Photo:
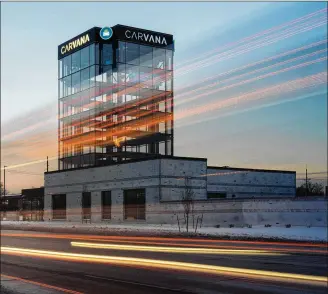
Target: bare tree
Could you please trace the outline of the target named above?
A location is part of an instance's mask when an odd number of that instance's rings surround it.
[[[189,228],[189,221],[190,213],[194,214],[194,193],[191,187],[191,182],[190,178],[185,178],[185,188],[183,192],[182,190],[181,197],[181,202],[183,206],[184,210],[184,214],[186,226],[186,230],[188,234]]]

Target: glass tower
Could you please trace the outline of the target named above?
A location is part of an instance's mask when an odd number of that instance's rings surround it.
[[[58,46],[59,66],[58,82],[59,92],[58,161],[60,170],[90,166],[98,166],[151,156],[156,154],[173,155],[173,36],[120,25],[116,25],[112,28],[112,37],[107,40],[103,40],[100,35],[101,29],[96,27]]]

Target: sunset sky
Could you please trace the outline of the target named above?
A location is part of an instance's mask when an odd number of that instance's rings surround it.
[[[173,34],[175,41],[175,81],[174,86],[176,107],[175,156],[207,157],[209,165],[290,170],[295,170],[299,179],[304,178],[306,164],[312,180],[327,182],[327,41],[327,2],[233,3],[33,3],[5,3],[1,5],[1,167],[8,166],[6,174],[6,188],[14,194],[24,188],[42,186],[46,157],[57,157],[57,45],[95,26],[103,27],[121,24]],[[56,160],[50,160],[50,170],[56,169]],[[238,102],[227,105],[225,100],[238,98]]]

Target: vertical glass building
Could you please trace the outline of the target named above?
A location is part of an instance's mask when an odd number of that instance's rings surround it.
[[[173,60],[174,44],[172,35],[119,25],[109,28],[102,28],[95,27],[58,46],[59,73],[58,77],[59,97],[58,156],[59,170],[91,166],[98,166],[151,156],[156,154],[173,155]]]

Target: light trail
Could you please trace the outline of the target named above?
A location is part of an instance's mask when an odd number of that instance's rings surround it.
[[[257,65],[283,57],[297,52],[315,47],[322,44],[327,43],[327,39],[324,40],[316,42],[294,49],[285,52],[256,62],[250,63],[246,65],[230,70],[229,71],[218,74],[211,77],[209,77],[197,82],[196,84],[202,84],[207,81],[216,79],[222,76],[228,75],[232,73],[236,72],[249,68],[253,67]],[[182,87],[183,88],[179,88],[174,92],[178,93],[178,92],[195,85],[195,83],[191,83],[193,84],[188,84]]]
[[[185,272],[204,273],[214,275],[231,275],[243,278],[246,276],[269,280],[278,280],[288,282],[290,281],[305,284],[326,285],[327,281],[327,277],[321,276],[304,275],[300,274],[276,272],[243,268],[238,268],[200,264],[183,262],[179,262],[154,259],[137,258],[113,256],[96,255],[61,252],[44,250],[39,250],[1,246],[1,254],[4,254],[18,256],[24,256],[60,260],[78,262],[99,263],[133,267],[143,267],[147,268],[184,271]]]
[[[1,274],[1,277],[9,279],[11,279],[35,285],[50,289],[56,290],[59,291],[66,293],[75,294],[82,294],[84,293],[68,289],[43,283],[30,280],[31,279],[26,279],[14,276],[3,274]]]
[[[71,242],[71,246],[74,247],[90,248],[103,249],[121,250],[128,251],[158,252],[173,253],[179,253],[202,254],[230,255],[262,255],[271,256],[269,255],[275,256],[286,255],[279,253],[271,252],[263,250],[241,250],[233,249],[235,250],[223,249],[204,248],[172,247],[148,246],[138,246],[132,245],[112,244],[96,243],[84,242]]]
[[[273,31],[281,29],[285,27],[289,27],[294,24],[307,19],[315,16],[319,14],[327,12],[328,8],[324,8],[314,12],[298,18],[288,22],[282,24],[263,31],[242,39],[241,40],[230,43],[210,51],[202,55],[186,61],[176,65],[178,66],[183,65],[183,64],[192,62],[205,56],[216,52],[220,50],[222,50],[230,46],[237,45],[246,41],[254,39],[261,36],[272,32]]]
[[[285,92],[291,92],[324,83],[327,81],[327,72],[322,72],[317,74],[297,79],[280,84],[265,88],[260,89],[252,92],[247,93],[221,101],[216,102],[204,105],[205,106],[196,107],[181,111],[174,116],[179,119],[193,115],[199,114],[205,112],[209,112],[218,109],[234,106],[240,102],[250,101],[255,100],[263,99],[265,97],[275,94],[281,94]]]
[[[239,41],[228,44],[226,46],[220,47],[219,46],[219,50],[232,45],[242,43],[246,41],[247,40],[251,40],[264,34],[264,35],[269,33],[270,32],[275,31],[286,26],[291,30],[296,28],[289,28],[291,24],[294,24],[307,19],[311,18],[316,15],[321,13],[325,13],[328,9],[322,9],[320,10],[315,12],[286,23],[264,31],[251,36],[243,39]],[[323,17],[325,21],[326,19],[326,15],[324,15],[316,18],[315,21],[321,20]],[[260,40],[261,44],[262,47],[264,44],[263,40]],[[204,54],[200,55],[202,56],[196,58],[196,59],[203,58]],[[196,68],[194,65],[189,65],[187,66],[192,66],[193,70]],[[308,27],[307,30],[311,29],[314,27],[312,26],[313,27]],[[272,39],[272,36],[268,36],[270,37],[265,37]],[[218,51],[218,49],[215,49],[214,52]],[[190,60],[187,62],[191,62],[194,60]],[[12,136],[9,134],[5,136]],[[116,86],[111,86],[114,87],[119,85],[114,85]],[[212,61],[209,63],[212,64]],[[204,55],[208,55],[208,53]],[[179,69],[175,72],[179,71]],[[300,24],[303,25],[304,27],[304,24]],[[226,51],[225,54],[227,54]]]
[[[36,233],[29,233],[25,234],[19,233],[7,233],[1,232],[1,237],[37,238],[75,240],[119,243],[130,244],[155,245],[163,245],[185,247],[195,247],[197,248],[206,246],[206,249],[229,249],[233,250],[240,249],[251,250],[249,249],[292,253],[300,252],[309,253],[328,254],[326,244],[301,243],[281,242],[248,241],[235,240],[205,239],[197,238],[193,239],[189,239],[178,237],[174,238],[160,237],[143,237],[121,236],[82,235],[74,234],[50,234],[46,233],[42,234]],[[269,246],[274,246],[295,247],[293,248],[287,248],[267,247]],[[227,245],[216,245],[221,243]]]
[[[324,57],[292,66],[279,70],[265,74],[246,80],[242,81],[226,86],[218,88],[214,90],[202,93],[183,100],[179,101],[175,104],[176,106],[199,98],[205,96],[215,93],[242,85],[263,79],[269,77],[277,75],[288,71],[293,70],[311,65],[315,63],[321,62],[327,60],[327,57]],[[197,92],[203,89],[211,88],[219,84],[224,83],[228,81],[237,79],[241,77],[246,76],[250,74],[264,70],[265,68],[244,74],[214,83],[210,85],[202,87],[202,89],[196,89],[191,92]],[[270,68],[283,64],[286,64],[295,60],[289,60],[275,65],[270,66]],[[301,57],[296,59],[303,58]],[[187,91],[186,95],[188,94]]]
[[[264,40],[259,40],[253,43],[244,45],[240,48],[232,49],[194,64],[190,65],[187,69],[184,68],[181,73],[177,69],[175,75],[178,76],[181,74],[185,74],[195,70],[206,66],[211,65],[219,61],[225,60],[251,51],[265,46],[285,39],[293,36],[313,29],[322,26],[327,23],[327,17],[320,19],[316,20],[312,23],[308,24],[296,29],[292,28],[284,32],[280,33],[282,35],[274,36],[269,36],[263,39]],[[235,51],[238,49],[239,51]]]
[[[295,61],[309,57],[322,53],[327,52],[327,49],[324,49],[320,50],[289,59],[260,68],[238,75],[233,76],[228,78],[217,81],[214,82],[205,86],[199,87],[195,89],[189,90],[191,91],[186,91],[183,93],[176,95],[175,98],[179,98],[202,90],[206,90],[207,88],[211,88],[219,84],[244,77],[247,77],[248,75],[267,70],[276,67],[290,63],[294,61]],[[218,76],[223,76],[227,75],[233,71],[229,71],[227,72],[222,73]],[[266,62],[266,60],[262,60],[258,63],[262,63]],[[239,69],[234,69],[233,72],[241,70]],[[177,102],[181,103],[181,100]],[[250,64],[249,66],[246,67],[250,67]]]

